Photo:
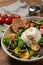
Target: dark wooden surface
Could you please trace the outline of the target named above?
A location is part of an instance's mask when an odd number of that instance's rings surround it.
[[[43,65],[43,59],[39,61],[32,62],[28,63],[30,62],[22,62],[15,60],[10,57],[3,51],[1,47],[0,48],[0,65]],[[16,1],[17,0],[0,0],[0,8],[2,6],[6,6]],[[31,4],[32,2],[33,1],[33,2],[36,1],[36,0],[31,0]],[[25,1],[30,2],[27,0],[22,0],[20,1]],[[38,1],[39,1],[40,0],[38,0]],[[37,3],[38,3],[39,2],[37,2]],[[29,4],[29,3],[28,2],[28,4]],[[43,15],[42,14],[42,16],[43,16]],[[36,3],[36,2],[35,2],[35,3]]]
[[[26,2],[30,5],[41,5],[42,1],[43,0],[21,0],[19,1]],[[6,6],[10,4],[15,2],[16,1],[18,0],[0,0],[0,8],[2,6]]]
[[[1,47],[0,48],[0,65],[43,65],[43,60],[32,62],[22,62],[15,60],[10,57],[3,51]]]
[[[16,1],[18,0],[0,0],[0,7],[4,6],[8,6],[10,4],[15,2]]]
[[[25,1],[26,2],[30,5],[32,6],[33,5],[41,5],[42,1],[43,0],[21,0],[23,3]]]

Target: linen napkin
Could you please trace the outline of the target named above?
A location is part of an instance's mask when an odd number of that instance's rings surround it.
[[[3,14],[3,13],[10,14],[21,15],[19,16],[24,17],[28,15],[29,15],[28,7],[29,9],[29,7],[27,3],[25,2],[23,3],[19,1],[16,2],[10,5],[5,7],[1,7],[0,9],[0,13]]]

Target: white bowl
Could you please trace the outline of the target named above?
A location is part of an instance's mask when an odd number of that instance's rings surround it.
[[[42,57],[33,59],[25,60],[18,58],[12,55],[11,54],[7,49],[3,42],[2,41],[7,35],[8,33],[12,33],[13,31],[11,29],[11,25],[9,25],[7,29],[5,31],[1,39],[1,44],[2,48],[6,53],[7,54],[11,57],[17,60],[21,61],[25,62],[24,61],[28,62],[32,61],[36,61],[42,59],[43,59],[43,55]],[[21,18],[24,19],[35,20],[39,21],[43,19],[43,17],[40,17],[36,16],[38,17],[33,16],[29,17]]]

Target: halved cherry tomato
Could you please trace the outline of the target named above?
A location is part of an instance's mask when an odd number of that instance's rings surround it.
[[[41,27],[40,30],[39,30],[42,35],[43,35],[43,29]]]
[[[14,35],[13,39],[14,37],[14,41],[17,37],[17,35]]]
[[[8,17],[7,14],[1,14],[2,19],[3,18],[7,18]]]
[[[21,17],[17,15],[15,18],[20,19],[18,18],[22,18]]]
[[[10,18],[6,18],[5,23],[9,25],[10,24],[12,23],[12,19]]]
[[[11,41],[13,42],[17,37],[17,35],[15,34],[12,39]]]
[[[11,14],[7,16],[12,19],[16,17],[12,14]]]
[[[43,24],[39,26],[41,27],[39,28],[42,28],[43,30]]]
[[[0,17],[0,24],[3,24],[5,20],[4,18]]]
[[[34,24],[32,23],[30,23],[30,27],[34,27]]]

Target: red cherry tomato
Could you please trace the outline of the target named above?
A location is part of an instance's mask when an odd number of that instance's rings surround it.
[[[14,35],[11,41],[13,42],[17,37],[17,35]]]
[[[2,18],[3,23],[5,23],[5,18]]]
[[[10,18],[6,18],[5,23],[9,25],[10,24],[12,23],[12,19]]]
[[[3,18],[7,18],[8,17],[7,14],[1,14],[2,19]]]
[[[11,14],[7,16],[12,19],[16,17],[12,14]]]
[[[42,35],[43,33],[43,29],[41,27],[40,30],[39,30]]]
[[[22,18],[20,16],[16,16],[17,19]]]
[[[34,27],[34,24],[32,23],[30,23],[30,27]]]
[[[3,19],[5,18],[0,17],[0,24],[3,24],[5,20]]]
[[[17,35],[14,35],[13,39],[14,37],[14,41],[17,37]]]
[[[43,25],[39,25],[41,26],[39,27],[43,29]]]

